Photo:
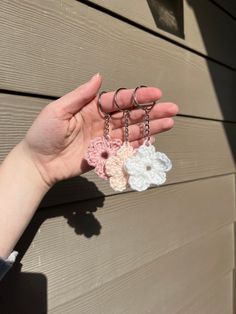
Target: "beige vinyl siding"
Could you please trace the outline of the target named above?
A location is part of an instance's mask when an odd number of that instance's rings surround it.
[[[54,96],[60,96],[87,80],[93,73],[100,72],[104,75],[104,90],[114,89],[118,86],[124,86],[132,87],[141,84],[159,86],[163,91],[163,100],[179,102],[182,114],[232,121],[236,121],[236,115],[233,109],[235,104],[234,89],[236,78],[236,72],[231,70],[178,46],[146,32],[78,2],[73,0],[60,1],[16,0],[9,1],[3,0],[0,14],[2,22],[0,40],[2,48],[1,85],[3,89]]]
[[[229,272],[224,276],[214,282],[214,284],[207,287],[206,290],[202,291],[201,295],[199,295],[187,306],[183,309],[182,309],[176,314],[211,314],[209,313],[216,314],[228,314],[232,313],[233,293],[232,294],[233,278],[233,272]]]
[[[235,172],[235,165],[233,156],[236,151],[236,125],[233,123],[225,123],[218,121],[209,121],[200,119],[183,117],[175,117],[175,130],[158,135],[155,145],[157,146],[158,150],[166,152],[172,160],[174,166],[168,177],[167,183],[174,183],[221,175]],[[16,143],[22,139],[25,133],[36,116],[50,101],[49,99],[43,99],[31,97],[1,94],[0,97],[0,156],[2,160],[6,154]],[[45,206],[97,197],[104,195],[110,195],[115,193],[104,180],[100,179],[94,172],[89,172],[80,178],[76,178],[62,182],[53,188],[48,194],[41,206]],[[97,188],[92,183],[96,184]]]
[[[175,101],[181,108],[173,130],[157,136],[156,147],[170,156],[173,162],[173,167],[164,186],[141,193],[130,191],[117,194],[108,187],[108,183],[97,177],[92,171],[78,178],[74,178],[58,184],[47,194],[29,227],[19,242],[17,248],[22,258],[22,277],[12,274],[4,283],[5,290],[0,288],[0,313],[12,312],[62,314],[145,314],[233,314],[233,289],[235,274],[235,165],[236,121],[235,98],[236,74],[234,68],[236,64],[234,38],[236,29],[233,19],[211,1],[199,1],[199,11],[193,11],[188,0],[184,1],[185,41],[156,28],[146,1],[138,0],[136,7],[129,1],[106,1],[42,0],[2,0],[0,13],[1,31],[0,120],[0,161],[18,141],[20,141],[36,116],[49,102],[78,86],[99,70],[104,78],[102,89],[115,89],[121,86],[134,87],[141,84],[159,86],[164,92],[163,100]],[[42,279],[35,297],[31,297],[30,291],[39,284],[36,277]],[[123,16],[147,28],[124,21]],[[103,10],[101,6],[119,15],[114,16]],[[225,6],[233,2],[224,0]],[[206,23],[205,16],[210,16]]]
[[[184,32],[185,38],[182,39],[158,28],[155,23],[148,1],[138,0],[134,2],[123,0],[116,1],[102,0],[90,0],[86,2],[98,4],[98,5],[127,18],[132,21],[153,31],[169,38],[174,41],[205,55],[215,59],[231,67],[236,68],[236,61],[235,57],[236,53],[236,49],[235,40],[236,36],[235,21],[231,19],[222,11],[218,9],[213,2],[204,0],[193,1],[185,0],[183,2],[184,18]],[[232,1],[232,7],[234,7],[236,13],[236,5]],[[165,9],[164,4],[159,7]],[[222,5],[222,1],[217,1]]]
[[[176,302],[182,303],[183,299],[179,290],[182,286],[195,285],[196,278],[191,276],[198,276],[203,270],[206,281],[204,285],[209,284],[210,281],[233,268],[232,231],[232,223],[235,219],[234,206],[234,175],[229,175],[220,177],[173,185],[150,190],[145,193],[130,193],[71,204],[67,204],[41,210],[34,218],[33,225],[39,227],[33,241],[22,261],[23,266],[22,271],[34,272],[37,268],[37,272],[47,275],[48,287],[48,305],[50,310],[62,306],[61,313],[67,313],[71,300],[78,307],[81,299],[85,295],[99,295],[99,291],[109,285],[124,280],[137,271],[139,277],[147,265],[153,265],[150,270],[152,275],[156,272],[160,289],[155,292],[156,301],[163,297],[159,293],[170,289],[179,291]],[[99,235],[89,238],[79,235],[83,229],[80,224],[84,211],[91,212],[91,219],[101,225]],[[130,293],[136,285],[145,290],[143,286],[143,279],[138,283],[130,283],[128,297],[139,298],[137,294]],[[76,313],[114,313],[107,310],[95,312],[88,306],[88,310],[84,309]],[[93,301],[89,299],[88,304],[96,302],[106,305],[104,294]],[[214,234],[224,233],[216,238],[213,246],[207,244],[210,238],[215,238]],[[189,302],[193,296],[193,291],[189,290],[189,297],[185,296],[185,302]],[[114,288],[118,296],[123,290],[123,284],[120,283],[120,288]],[[173,282],[166,286],[164,281],[166,276]],[[200,293],[202,288],[200,280],[196,292]],[[168,263],[172,270],[170,275],[170,269],[163,268]],[[24,245],[24,240],[18,250],[23,251]],[[186,268],[190,269],[184,276],[183,273]],[[146,306],[148,302],[139,300]],[[213,273],[207,274],[209,268]],[[181,262],[183,269],[179,269]],[[190,276],[191,270],[194,274]],[[119,309],[116,303],[118,314]]]
[[[223,276],[233,267],[232,244],[233,238],[232,229],[230,226],[221,229],[207,237],[203,237],[166,255],[126,274],[93,290],[65,303],[51,311],[53,313],[135,313],[174,313],[186,304],[187,300],[190,300],[196,296],[203,287],[214,281],[219,276]]]

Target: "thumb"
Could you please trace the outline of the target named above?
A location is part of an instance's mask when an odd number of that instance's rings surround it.
[[[60,108],[64,114],[69,113],[75,115],[79,110],[80,112],[81,108],[87,104],[95,97],[101,86],[102,80],[101,75],[97,72],[90,80],[84,84],[78,87],[74,90],[68,93],[57,100],[57,104]]]

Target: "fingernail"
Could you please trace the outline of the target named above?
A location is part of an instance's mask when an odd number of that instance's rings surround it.
[[[99,72],[95,74],[91,79],[91,80],[96,79],[99,77],[100,77],[100,73]]]

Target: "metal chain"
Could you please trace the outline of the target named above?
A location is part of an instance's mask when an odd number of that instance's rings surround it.
[[[105,120],[104,123],[104,136],[107,141],[109,138],[109,128],[110,118],[110,114],[106,113],[104,119]]]
[[[149,111],[151,111],[147,108],[145,108],[144,124],[144,137],[145,141],[148,141],[149,143],[150,139],[150,122]]]
[[[125,142],[128,143],[129,139],[129,120],[130,112],[129,110],[125,110],[124,113],[124,122],[125,128],[124,132]]]

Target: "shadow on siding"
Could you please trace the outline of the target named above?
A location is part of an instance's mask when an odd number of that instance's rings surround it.
[[[47,279],[45,275],[41,273],[37,273],[21,272],[21,264],[17,264],[11,269],[5,278],[1,281],[0,286],[0,314],[42,314],[47,313]]]
[[[12,268],[4,279],[0,282],[0,314],[43,314],[47,313],[47,277],[41,273],[31,273],[21,272],[22,265],[19,263],[27,251],[41,225],[48,219],[58,217],[65,217],[69,226],[73,228],[76,234],[89,238],[93,236],[98,236],[101,232],[102,226],[94,214],[98,208],[103,207],[104,201],[104,194],[99,191],[94,183],[82,177],[76,179],[77,184],[73,184],[72,193],[80,189],[96,192],[97,198],[90,200],[64,204],[48,208],[42,209],[34,216],[15,248],[19,253],[17,260]],[[56,186],[53,195],[53,199],[57,194],[61,202],[63,195],[59,192]],[[64,201],[68,201],[66,193]],[[51,197],[48,194],[46,198]]]
[[[198,1],[188,0],[189,4],[192,8],[196,17],[202,37],[204,41],[205,47],[209,56],[214,55],[213,50],[215,45],[211,42],[216,40],[211,36],[211,31],[206,28],[206,24],[210,24],[208,23],[210,16],[206,15],[199,2]],[[226,102],[227,102],[224,91],[221,86],[221,79],[215,72],[215,67],[211,66],[214,64],[211,62],[207,61],[208,67],[214,87],[220,106],[221,111],[225,121],[235,121],[236,111],[236,107],[230,109]],[[235,149],[236,138],[232,138],[232,136],[228,126],[231,124],[225,122],[224,126],[225,132],[227,136],[228,142],[230,146],[232,155],[235,161],[236,160]],[[236,274],[234,268],[233,275],[233,285],[232,289],[233,293],[233,310],[236,314],[236,292],[235,288],[236,284]],[[234,223],[234,252],[236,255],[236,223]],[[236,87],[236,82],[232,82],[232,86],[229,86],[229,88],[232,92],[232,96],[233,98],[233,93]],[[224,53],[224,46],[219,42],[218,48]],[[235,76],[235,69],[227,69],[232,72],[232,77]],[[234,43],[235,58],[236,56],[236,40]],[[228,16],[229,20],[233,17]],[[235,128],[236,124],[234,123],[233,127]],[[222,11],[222,15],[226,13]]]

